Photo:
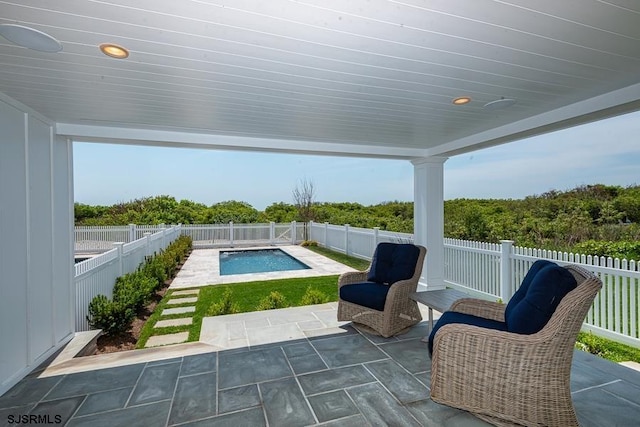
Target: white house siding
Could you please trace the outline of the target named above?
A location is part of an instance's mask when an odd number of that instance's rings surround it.
[[[71,143],[54,137],[52,123],[7,96],[0,94],[0,348],[0,395],[71,338],[73,331],[73,308],[71,294],[73,256],[71,239],[72,219],[72,200]]]

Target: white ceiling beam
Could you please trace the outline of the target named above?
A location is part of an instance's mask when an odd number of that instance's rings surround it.
[[[63,123],[57,123],[56,128],[57,134],[71,139],[78,142],[91,142],[188,148],[272,152],[295,154],[320,155],[408,160],[418,157],[424,157],[424,149],[419,149],[357,144],[317,142],[296,140],[246,137],[193,132],[104,126]]]

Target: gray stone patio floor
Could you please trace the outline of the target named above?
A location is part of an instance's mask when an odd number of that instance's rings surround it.
[[[9,426],[20,415],[46,415],[68,426],[298,426],[315,425],[338,426],[482,426],[487,424],[465,412],[437,404],[429,399],[430,361],[425,343],[420,340],[429,330],[425,321],[402,336],[386,339],[360,332],[350,324],[326,327],[326,335],[317,329],[302,338],[282,339],[279,331],[272,342],[223,350],[217,345],[193,343],[101,356],[78,358],[30,375],[0,398],[0,426]],[[620,426],[637,425],[640,418],[640,372],[576,350],[573,365],[571,384],[575,406],[582,426]],[[301,312],[283,309],[262,318],[265,324],[273,323],[271,331],[288,330]],[[310,306],[321,311],[328,311],[322,306]]]

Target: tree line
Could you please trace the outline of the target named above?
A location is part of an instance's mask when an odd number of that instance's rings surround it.
[[[578,250],[600,255],[640,258],[640,186],[636,185],[625,187],[596,184],[582,186],[566,191],[555,190],[521,199],[457,199],[445,201],[445,236],[458,239],[494,242],[504,239],[514,240],[516,245],[558,250]],[[167,224],[251,223],[303,221],[311,220],[367,228],[379,227],[383,230],[413,233],[413,202],[390,201],[368,206],[350,202],[314,202],[310,196],[303,202],[297,198],[293,204],[282,202],[273,203],[261,211],[243,201],[226,201],[209,206],[188,200],[177,201],[174,197],[164,195],[133,200],[108,206],[95,206],[75,203],[75,225]]]

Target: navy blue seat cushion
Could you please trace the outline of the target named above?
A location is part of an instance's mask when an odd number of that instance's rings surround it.
[[[373,256],[370,270],[367,277],[367,281],[390,285],[398,281],[411,278],[415,272],[416,266],[420,251],[417,246],[410,244],[398,244],[383,242],[378,245]]]
[[[342,286],[339,291],[340,299],[346,301],[383,312],[387,294],[389,291],[390,287],[386,285],[373,282],[364,282],[362,283],[351,284]]]
[[[446,311],[438,320],[430,334],[428,342],[428,347],[430,355],[433,353],[433,344],[435,336],[438,330],[445,325],[450,324],[459,324],[459,323],[472,325],[488,329],[492,329],[506,331],[507,327],[506,323],[476,316],[468,314],[451,311]]]
[[[529,284],[525,296],[504,315],[508,331],[520,334],[532,334],[541,330],[551,318],[562,298],[576,287],[577,283],[573,275],[566,269],[552,263],[541,268],[534,276]]]
[[[510,313],[515,306],[524,298],[528,290],[530,284],[533,279],[538,272],[543,268],[550,265],[557,265],[551,261],[545,260],[538,260],[534,262],[525,276],[519,288],[511,298],[508,303],[505,309],[505,318],[509,317]]]

